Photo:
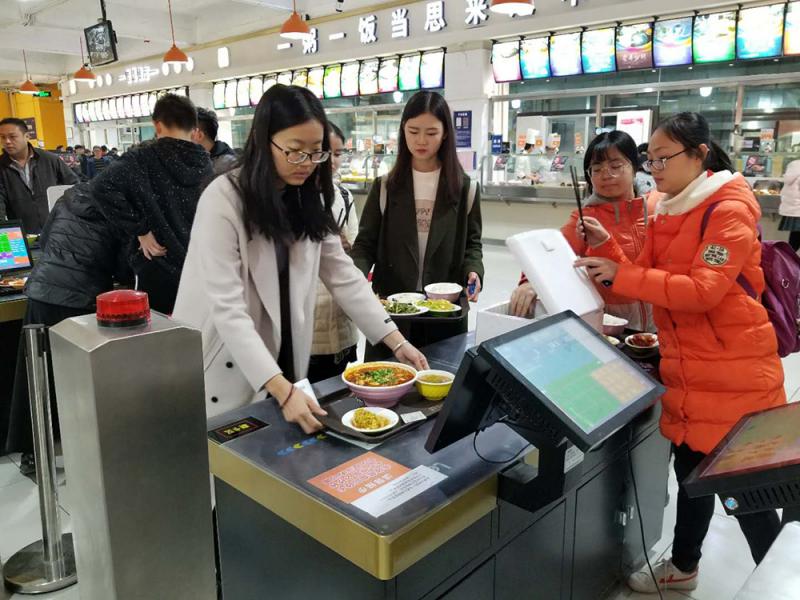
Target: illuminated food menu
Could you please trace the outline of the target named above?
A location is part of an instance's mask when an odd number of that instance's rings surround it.
[[[342,66],[341,79],[341,94],[346,97],[357,96],[359,92],[359,69],[360,65],[357,61],[352,63],[347,63]]]
[[[212,94],[213,98],[213,105],[214,109],[221,109],[225,108],[225,82],[218,82],[213,85],[213,90]]]
[[[293,80],[291,71],[290,71],[280,73],[277,77],[277,83],[284,85],[291,85]]]
[[[110,120],[111,118],[109,106],[109,103],[107,99],[101,101],[101,113],[104,120]]]
[[[307,87],[308,79],[308,71],[304,69],[293,72],[292,85],[303,87]]]
[[[666,67],[692,64],[692,35],[693,21],[692,17],[682,17],[684,18],[673,19],[656,22],[654,28],[654,41],[653,45],[654,65],[658,67]]]
[[[492,49],[492,65],[495,82],[500,83],[507,82],[518,81],[522,78],[520,64],[520,45],[519,41],[495,43]]]
[[[140,100],[142,116],[152,116],[152,111],[151,106],[149,100],[151,95],[146,93],[140,96]]]
[[[612,27],[603,29],[584,31],[582,38],[582,64],[583,72],[588,74],[593,73],[606,73],[616,71],[615,38],[615,29]]]
[[[550,41],[550,56],[551,72],[553,76],[565,76],[582,74],[581,48],[581,32],[563,34],[551,36]]]
[[[435,89],[443,87],[444,83],[444,51],[438,51],[436,52],[427,52],[422,54],[420,69],[420,81],[422,89]]]
[[[379,85],[379,92],[384,93],[393,92],[398,90],[398,82],[399,60],[397,57],[381,58],[378,77]]]
[[[270,76],[265,76],[263,82],[263,91],[264,93],[272,87],[277,84],[277,77],[274,75]]]
[[[421,54],[414,54],[410,55],[401,56],[399,68],[399,79],[398,86],[400,91],[416,90],[420,88],[420,72]]]
[[[774,4],[772,5],[743,9],[739,11],[736,41],[736,54],[738,59],[756,59],[773,57],[781,54],[784,30],[784,4]]]
[[[324,96],[323,84],[324,74],[324,67],[316,67],[308,70],[308,77],[307,88],[318,98],[323,98]]]
[[[520,41],[520,63],[521,75],[523,79],[533,79],[550,77],[551,73],[550,68],[549,50],[547,37],[539,37],[541,38],[527,39]]]
[[[233,108],[237,106],[237,83],[235,80],[231,80],[226,83],[225,98],[225,108]]]
[[[134,95],[131,99],[132,111],[133,117],[139,117],[146,116],[142,114],[140,97],[139,95]]]
[[[158,98],[158,94],[154,92],[149,94],[149,102],[150,114],[152,114],[155,109],[155,106],[157,102]]]
[[[74,118],[77,123],[84,123],[83,112],[83,104],[75,104],[73,108],[74,113],[75,117]]]
[[[338,64],[325,67],[323,83],[324,98],[337,98],[342,96],[341,84],[342,65]]]
[[[619,70],[627,70],[653,67],[653,28],[652,23],[642,23],[617,27],[616,53],[617,57],[617,66]]]
[[[132,107],[131,96],[125,96],[123,100],[123,114],[125,118],[133,118],[133,111]]]
[[[694,21],[693,40],[693,59],[695,63],[705,63],[734,60],[736,53],[736,11],[730,11],[696,16]]]
[[[362,95],[374,94],[378,92],[378,73],[379,63],[378,59],[369,59],[361,62],[359,74],[359,93]]]
[[[800,2],[789,2],[786,8],[784,30],[783,50],[785,55],[795,55],[800,54]]]
[[[256,106],[260,100],[263,93],[263,82],[262,77],[258,76],[250,78],[249,87],[249,98],[251,106]]]

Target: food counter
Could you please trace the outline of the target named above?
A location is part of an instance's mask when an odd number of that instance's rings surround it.
[[[531,512],[505,501],[503,489],[517,489],[512,483],[537,472],[538,450],[532,448],[523,462],[489,463],[477,457],[471,436],[432,455],[423,446],[434,423],[428,421],[378,445],[358,445],[327,433],[307,437],[296,426],[285,423],[274,403],[265,400],[209,420],[209,454],[215,488],[223,593],[228,598],[307,598],[313,595],[345,599],[520,598],[520,590],[536,590],[535,598],[596,598],[617,581],[623,571],[643,560],[638,521],[634,515],[627,454],[629,448],[637,479],[648,547],[660,539],[666,488],[669,446],[657,431],[657,411],[652,409],[584,456],[578,452],[566,468],[581,476],[575,486]],[[476,444],[483,457],[498,461],[508,460],[527,445],[525,441],[505,425],[497,424],[479,434]],[[431,367],[455,372],[471,336],[461,335],[426,349]],[[326,397],[344,387],[338,378],[314,386],[324,407]],[[407,473],[401,486],[383,482]],[[368,483],[353,483],[367,475]]]

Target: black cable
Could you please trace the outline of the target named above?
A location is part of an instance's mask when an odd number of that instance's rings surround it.
[[[656,587],[660,600],[663,600],[663,595],[659,584],[650,561],[647,547],[643,521],[636,480],[634,472],[632,456],[633,432],[632,427],[629,429],[630,437],[627,452],[630,474],[634,492],[634,496],[637,512],[641,537],[642,547],[648,568],[652,579]]]
[[[480,431],[476,431],[474,434],[472,443],[474,451],[478,458],[483,461],[490,464],[505,464],[509,462],[513,461],[519,457],[527,448],[531,447],[530,443],[526,444],[515,454],[511,457],[506,459],[500,460],[496,460],[488,459],[481,455],[477,448],[477,438]]]

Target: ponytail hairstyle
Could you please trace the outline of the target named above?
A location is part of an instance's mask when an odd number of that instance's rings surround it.
[[[406,104],[402,114],[398,138],[398,152],[395,164],[387,176],[387,190],[395,189],[407,182],[412,181],[412,156],[405,138],[404,129],[407,121],[429,112],[442,123],[444,135],[437,155],[441,165],[441,178],[448,196],[456,204],[460,198],[464,171],[458,159],[455,141],[455,131],[453,125],[450,108],[444,98],[438,93],[431,91],[420,91],[413,95]]]
[[[666,119],[659,124],[658,129],[665,133],[669,138],[685,147],[688,155],[701,158],[702,154],[699,147],[704,144],[710,149],[703,163],[704,169],[714,172],[725,171],[736,172],[732,162],[727,154],[716,142],[711,139],[709,124],[705,117],[695,112],[681,112]]]

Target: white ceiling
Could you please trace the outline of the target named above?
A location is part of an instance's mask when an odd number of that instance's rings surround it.
[[[84,28],[93,24],[101,17],[100,0],[0,0],[0,87],[15,86],[25,79],[21,49],[26,51],[29,71],[35,82],[53,82],[80,67],[80,40]],[[286,19],[291,9],[292,0],[172,0],[176,37],[179,46],[189,46],[279,25]],[[121,61],[129,61],[164,52],[172,45],[166,0],[105,0],[107,17],[111,20],[118,37],[118,53]],[[297,9],[313,18],[333,14],[336,8],[336,0],[297,0]],[[344,0],[343,7],[347,11],[382,3],[374,0]]]

